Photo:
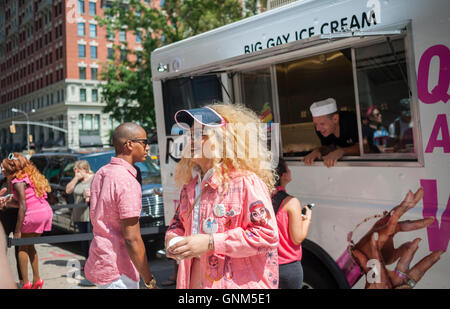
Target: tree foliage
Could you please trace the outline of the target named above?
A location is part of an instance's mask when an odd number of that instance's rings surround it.
[[[100,27],[105,27],[108,33],[117,35],[118,31],[125,30],[129,33],[141,33],[142,49],[138,51],[129,49],[126,42],[115,42],[113,48],[115,53],[113,58],[102,65],[101,79],[105,82],[101,85],[103,98],[106,103],[105,112],[111,113],[113,118],[120,122],[134,121],[140,124],[150,132],[154,132],[156,128],[150,56],[152,51],[158,47],[184,39],[258,13],[258,5],[261,1],[255,0],[245,1],[245,6],[242,5],[240,0],[165,0],[162,9],[150,6],[139,0],[129,0],[127,4],[120,0],[115,0],[105,11],[105,18],[97,17]]]

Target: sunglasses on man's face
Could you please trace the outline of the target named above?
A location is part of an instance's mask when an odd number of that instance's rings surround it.
[[[129,139],[125,144],[129,141],[133,142],[137,142],[141,144],[141,146],[142,144],[144,148],[146,148],[148,144],[149,144],[147,139]]]

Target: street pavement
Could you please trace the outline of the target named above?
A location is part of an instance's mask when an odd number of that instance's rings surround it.
[[[80,242],[71,242],[73,243],[53,244],[39,244],[35,245],[39,260],[39,268],[40,276],[44,281],[43,289],[98,289],[94,286],[82,286],[86,281],[84,275],[80,268],[85,264],[85,259],[81,254]],[[170,289],[174,289],[176,286],[162,287],[161,283],[167,280],[173,274],[174,268],[174,264],[172,260],[163,257],[150,260],[149,263],[153,274],[156,278],[160,288]],[[12,247],[8,249],[9,263],[17,283],[18,279],[16,268],[16,263],[14,255],[14,248]],[[31,267],[29,263],[29,279],[32,280]]]

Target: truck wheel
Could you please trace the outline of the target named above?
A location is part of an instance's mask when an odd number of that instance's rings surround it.
[[[331,275],[328,270],[324,267],[322,263],[313,256],[309,256],[303,252],[302,263],[303,270],[304,274],[304,278],[302,286],[302,289],[337,289],[339,288]]]
[[[304,275],[303,289],[346,289],[350,288],[344,274],[333,259],[328,254],[325,250],[310,240],[306,239],[302,244],[302,264]]]

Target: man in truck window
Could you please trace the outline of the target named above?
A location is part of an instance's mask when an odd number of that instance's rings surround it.
[[[327,167],[332,167],[336,165],[337,161],[344,156],[359,155],[359,144],[357,124],[357,119],[355,113],[344,111],[338,111],[336,101],[332,97],[325,100],[313,103],[310,108],[313,118],[314,125],[322,146],[315,149],[309,154],[303,158],[306,165],[312,165],[316,159],[322,159],[324,163]]]

